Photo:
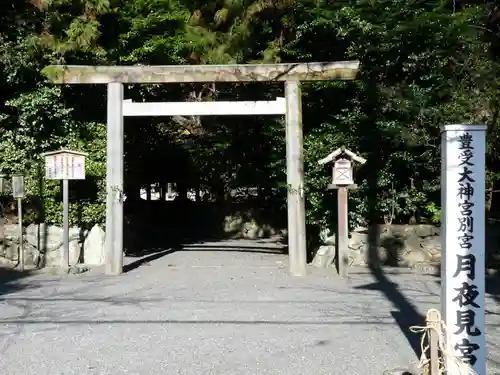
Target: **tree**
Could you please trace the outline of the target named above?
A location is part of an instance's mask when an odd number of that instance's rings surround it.
[[[364,224],[372,220],[380,222],[439,222],[439,126],[453,121],[486,122],[488,126],[488,202],[492,217],[498,210],[494,197],[500,173],[496,163],[499,155],[498,95],[499,31],[496,3],[456,2],[418,2],[414,0],[353,1],[269,0],[126,0],[37,0],[30,3],[11,1],[0,16],[0,82],[3,107],[1,113],[0,169],[7,173],[19,168],[29,172],[32,194],[45,196],[48,208],[46,220],[59,221],[58,185],[49,183],[43,194],[37,183],[41,152],[65,146],[91,151],[90,168],[100,190],[86,215],[88,223],[102,220],[103,205],[105,88],[46,86],[39,68],[51,63],[92,64],[208,64],[361,60],[362,72],[357,82],[326,82],[303,85],[304,120],[308,221],[311,226],[326,227],[335,223],[335,202],[324,191],[329,182],[329,171],[317,165],[317,160],[342,144],[361,153],[370,163],[356,172],[358,191],[350,195],[352,225]],[[127,187],[130,193],[143,183],[176,181],[187,186],[201,185],[223,199],[232,188],[256,184],[266,200],[278,194],[277,205],[283,205],[285,188],[284,125],[279,118],[200,118],[189,116],[170,119],[137,119],[127,127],[126,142]],[[229,84],[148,85],[127,87],[126,95],[138,101],[209,100],[261,100],[284,95],[280,84]],[[163,164],[162,170],[150,168],[152,161]]]

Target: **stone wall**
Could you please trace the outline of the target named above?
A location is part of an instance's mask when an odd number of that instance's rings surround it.
[[[349,254],[350,266],[366,266],[371,260],[368,248],[373,247],[376,251],[377,262],[381,265],[412,267],[422,264],[439,265],[441,257],[440,228],[430,225],[381,225],[373,231],[377,234],[374,246],[369,246],[369,228],[358,228],[350,233],[349,244]],[[56,226],[36,225],[32,224],[24,229],[25,265],[50,266],[60,266],[63,235],[62,228]],[[105,234],[101,227],[96,225],[89,231],[83,231],[76,227],[70,228],[70,265],[81,263],[91,266],[104,264],[104,244]],[[279,240],[286,236],[286,230],[259,223],[255,220],[244,215],[233,214],[225,216],[220,226],[225,234],[234,238],[256,239],[266,237],[275,237]],[[0,232],[0,261],[14,263],[18,261],[19,242],[17,224],[5,224],[3,236]],[[500,265],[500,225],[488,225],[486,232],[486,251],[488,264],[493,267]],[[336,252],[334,235],[322,235],[323,244],[314,256],[313,265],[324,268],[333,266]]]
[[[197,211],[188,216],[197,220],[184,220],[173,213],[187,211],[175,206],[178,210],[171,209],[167,211],[162,209],[173,205],[162,205],[160,209],[161,216],[170,220],[163,219],[157,215],[138,215],[139,219],[135,221],[141,225],[130,226],[125,220],[124,237],[124,249],[126,254],[131,255],[141,254],[172,246],[172,238],[180,232],[184,232],[178,241],[186,242],[200,240],[189,235],[190,231],[201,234],[207,238],[237,238],[254,239],[274,237],[282,238],[287,233],[278,226],[263,221],[261,217],[267,215],[255,215],[243,205],[234,205],[221,211],[216,205],[199,205]],[[25,262],[26,266],[59,266],[62,262],[63,230],[59,226],[39,224],[31,224],[23,229]],[[84,264],[90,266],[103,265],[105,257],[104,252],[104,242],[105,234],[102,228],[95,225],[90,231],[83,231],[77,227],[70,228],[69,265]],[[14,223],[4,224],[0,222],[0,263],[17,264],[19,257],[18,225]]]
[[[245,215],[239,214],[232,214],[224,217],[223,222],[221,226],[223,229],[224,234],[233,238],[241,238],[254,240],[255,239],[268,238],[277,236],[282,237],[286,235],[287,231],[286,229],[280,229],[279,227],[266,223],[260,223],[255,219],[251,217],[245,217]]]
[[[370,229],[366,228],[358,228],[350,233],[349,244],[349,259],[351,265],[364,266],[373,260],[369,253],[370,247],[376,250],[378,264],[394,266],[413,267],[422,264],[428,264],[439,265],[441,257],[441,247],[440,228],[430,225],[381,225],[375,228],[371,228],[375,234],[375,243],[369,247]],[[496,225],[488,225],[486,231],[486,252],[488,265],[496,265],[500,260],[500,227]],[[335,245],[335,236],[324,235],[323,244],[318,250],[313,260],[313,265],[324,268],[334,264],[336,250]]]
[[[61,266],[61,260],[63,241],[63,229],[57,226],[40,224],[38,225],[32,224],[27,227],[23,228],[23,245],[25,264],[27,266]],[[104,241],[105,233],[100,227],[96,225],[89,231],[83,231],[76,227],[70,228],[69,235],[69,261],[70,265],[75,265],[81,263],[88,265],[100,265],[104,264]],[[18,224],[5,224],[3,227],[3,234],[0,239],[0,261],[7,263],[17,263],[19,258],[19,245]]]

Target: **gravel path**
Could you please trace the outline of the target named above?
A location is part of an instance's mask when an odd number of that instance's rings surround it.
[[[28,277],[11,284],[0,297],[0,374],[25,375],[64,375],[173,374],[262,375],[382,374],[386,369],[409,368],[416,363],[417,358],[410,341],[418,340],[417,336],[399,327],[419,322],[419,313],[424,314],[428,308],[439,307],[439,279],[429,275],[420,275],[406,271],[387,271],[378,279],[364,269],[352,269],[349,279],[342,279],[326,271],[312,270],[308,278],[294,278],[287,275],[286,256],[279,254],[264,254],[247,251],[236,252],[191,250],[172,253],[137,268],[119,277],[105,277],[99,269],[79,275],[53,276],[46,273]],[[488,330],[491,356],[490,369],[494,369],[500,361],[500,309],[497,302],[488,299]]]

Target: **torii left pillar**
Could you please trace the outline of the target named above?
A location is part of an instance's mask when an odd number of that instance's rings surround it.
[[[106,235],[105,239],[106,269],[106,274],[113,275],[117,275],[123,273],[123,200],[124,162],[123,158],[124,154],[124,133],[123,108],[123,84],[119,82],[110,82],[107,86],[108,93],[107,98],[107,166],[106,189],[107,193],[106,212]]]
[[[288,208],[288,233],[289,255],[289,272],[295,276],[305,276],[307,272],[306,226],[305,200],[304,193],[303,142],[302,116],[301,93],[300,82],[296,80],[285,81],[286,111],[286,138],[287,180],[288,190],[287,194]]]

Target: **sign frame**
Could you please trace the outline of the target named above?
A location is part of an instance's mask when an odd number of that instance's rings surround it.
[[[55,151],[47,152],[42,154],[45,164],[45,178],[48,180],[85,180],[86,157],[89,155],[87,153],[75,151],[67,149],[62,149]]]
[[[45,160],[45,178],[49,180],[62,180],[63,210],[63,246],[61,249],[61,268],[66,271],[70,269],[69,258],[69,180],[85,180],[85,158],[89,155],[86,153],[65,149],[59,150],[48,152],[42,154]],[[75,159],[77,159],[77,170],[75,174]]]

